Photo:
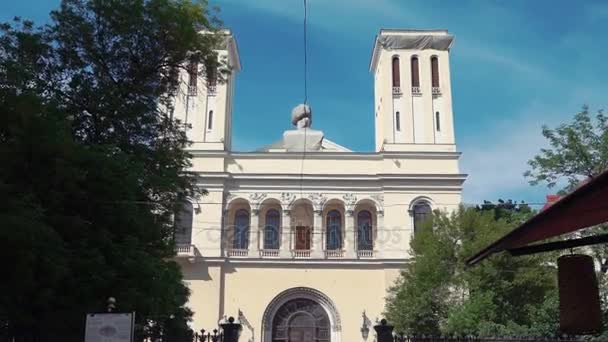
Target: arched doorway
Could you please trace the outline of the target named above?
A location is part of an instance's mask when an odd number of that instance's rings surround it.
[[[313,300],[305,298],[299,298],[290,300],[281,306],[273,318],[272,329],[272,342],[330,342],[330,322],[327,314],[321,305]]]
[[[262,322],[262,342],[341,342],[341,319],[336,307],[331,299],[318,290],[306,287],[296,287],[281,292],[269,303],[263,315]]]

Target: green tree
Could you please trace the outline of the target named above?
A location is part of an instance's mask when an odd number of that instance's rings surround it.
[[[608,119],[600,109],[593,120],[588,107],[584,106],[581,111],[574,116],[574,120],[570,123],[563,124],[554,129],[544,126],[541,133],[549,142],[550,147],[541,149],[540,153],[528,162],[530,169],[524,173],[532,185],[544,183],[551,189],[559,184],[565,183],[562,193],[570,191],[577,187],[581,181],[589,177],[594,177],[608,168]]]
[[[188,174],[189,156],[184,149],[188,142],[180,124],[171,117],[172,100],[179,90],[180,70],[189,62],[201,62],[201,73],[220,65],[214,50],[221,42],[221,36],[199,32],[216,32],[218,23],[209,12],[205,1],[171,0],[64,0],[49,25],[35,30],[31,22],[17,20],[14,25],[4,24],[0,27],[0,127],[0,243],[0,256],[5,264],[0,290],[0,324],[3,328],[60,337],[65,341],[82,340],[85,313],[102,310],[107,296],[116,296],[120,311],[136,311],[138,326],[164,326],[173,335],[183,334],[191,313],[185,306],[189,292],[184,283],[178,266],[174,261],[172,214],[177,210],[182,199],[201,195],[194,182],[194,175]]]
[[[546,184],[549,188],[560,187],[558,193],[564,195],[574,190],[585,180],[596,176],[608,168],[608,119],[602,110],[598,110],[593,118],[587,106],[583,106],[582,110],[576,114],[571,122],[560,125],[553,129],[544,125],[542,133],[550,145],[542,150],[528,162],[530,169],[523,174],[528,178],[531,185]],[[608,317],[608,278],[605,273],[608,269],[608,246],[603,244],[586,247],[586,249],[602,267],[598,276],[605,317]],[[576,232],[570,235],[577,237],[608,233],[608,223]]]
[[[555,295],[554,268],[547,266],[548,255],[521,257],[514,258],[507,254],[495,255],[474,268],[465,269],[463,260],[511,230],[523,219],[532,213],[526,205],[505,205],[508,201],[493,205],[488,202],[480,208],[460,208],[453,213],[435,212],[411,241],[412,261],[402,273],[396,285],[390,289],[386,310],[387,318],[400,330],[413,334],[504,335],[537,334],[554,335],[557,321],[557,309],[544,304],[551,301]],[[546,308],[541,313],[539,307]]]

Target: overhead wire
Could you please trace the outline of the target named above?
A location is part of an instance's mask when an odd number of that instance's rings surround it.
[[[308,83],[307,79],[308,69],[308,63],[307,40],[307,23],[308,19],[307,0],[303,0],[304,9],[303,28],[303,54],[304,58],[303,69],[303,75],[304,97],[303,103],[304,105],[304,111],[306,112],[308,105],[308,88],[307,90]],[[307,144],[307,132],[308,128],[305,124],[304,129],[304,136],[302,156],[300,167],[300,198],[304,197],[303,196],[304,170],[304,163],[306,158]],[[307,119],[312,123],[312,118]]]

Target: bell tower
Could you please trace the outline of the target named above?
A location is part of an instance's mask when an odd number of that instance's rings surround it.
[[[375,112],[375,141],[376,151],[428,151],[441,150],[443,146],[455,144],[453,122],[451,88],[449,62],[449,53],[454,37],[445,30],[428,30],[382,29],[376,37],[370,64],[370,71],[374,76]]]
[[[180,87],[174,103],[174,117],[186,125],[188,139],[194,143],[188,149],[197,150],[231,151],[232,137],[232,116],[234,88],[237,73],[241,70],[241,66],[236,41],[229,30],[222,30],[217,33],[223,37],[221,44],[216,51],[221,67],[228,66],[230,72],[224,75],[217,70],[202,70],[201,65],[190,65],[180,73]]]

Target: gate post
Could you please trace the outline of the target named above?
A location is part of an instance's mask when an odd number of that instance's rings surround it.
[[[234,323],[235,320],[234,317],[229,317],[227,323],[223,323],[219,325],[221,326],[223,333],[223,342],[238,342],[242,327],[240,323]]]
[[[395,326],[387,324],[387,320],[386,319],[382,319],[380,323],[374,326],[374,330],[376,331],[377,337],[377,342],[393,342],[393,335],[392,333]]]

